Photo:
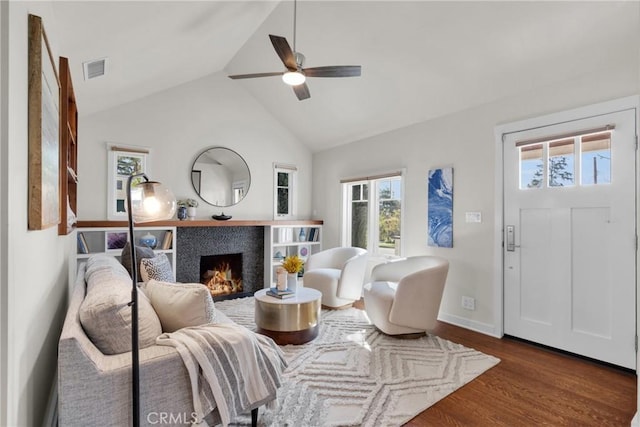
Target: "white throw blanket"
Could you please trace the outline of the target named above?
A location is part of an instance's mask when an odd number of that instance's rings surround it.
[[[270,338],[255,333],[242,326],[235,324],[210,324],[201,326],[184,328],[172,333],[165,333],[157,338],[156,344],[175,347],[183,359],[191,380],[194,409],[197,419],[192,425],[197,426],[207,426],[203,418],[217,406],[223,426],[227,426],[234,417],[251,409],[275,400],[277,389],[281,384],[281,375],[286,365],[283,352]],[[215,402],[211,402],[208,396],[212,394]]]

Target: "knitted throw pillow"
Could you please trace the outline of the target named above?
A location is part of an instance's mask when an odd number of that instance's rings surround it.
[[[140,272],[142,280],[146,282],[152,279],[165,282],[174,282],[174,279],[171,264],[165,253],[161,253],[153,258],[145,258],[140,261],[141,265]]]

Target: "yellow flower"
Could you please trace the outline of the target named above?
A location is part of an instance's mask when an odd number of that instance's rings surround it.
[[[296,254],[291,256],[287,256],[283,261],[282,266],[288,273],[296,273],[300,271],[304,263],[302,259],[300,259]]]

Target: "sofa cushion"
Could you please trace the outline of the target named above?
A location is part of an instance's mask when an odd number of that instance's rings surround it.
[[[128,305],[131,299],[131,279],[124,268],[114,257],[103,254],[91,255],[87,262],[86,278],[87,282],[87,293],[80,307],[79,314],[80,321],[87,335],[96,346],[104,354],[117,354],[131,351],[131,309]],[[138,290],[139,345],[140,349],[153,345],[157,336],[163,333],[160,322],[147,297]]]
[[[160,320],[163,332],[173,332],[184,327],[201,325],[215,322],[215,314],[214,303],[209,290],[206,286],[198,283],[172,283],[159,281],[152,279],[145,284],[144,290]]]
[[[160,253],[154,258],[146,258],[141,260],[140,272],[143,281],[146,282],[153,279],[154,280],[166,282],[174,282],[173,273],[170,261],[165,253]]]
[[[138,276],[137,280],[138,282],[142,281],[140,264],[143,259],[149,258],[153,258],[156,256],[154,252],[151,248],[144,246],[135,245],[137,264],[138,262]],[[120,259],[122,264],[129,273],[130,276],[132,274],[131,255],[131,245],[128,241],[122,251]]]

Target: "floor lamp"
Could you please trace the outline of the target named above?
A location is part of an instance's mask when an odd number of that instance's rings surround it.
[[[127,205],[129,232],[129,239],[131,247],[132,291],[130,304],[132,311],[132,332],[131,336],[132,350],[132,392],[133,426],[138,427],[140,422],[139,358],[138,332],[138,300],[137,285],[138,269],[134,235],[134,222],[142,222],[172,218],[176,209],[176,201],[174,195],[167,187],[156,181],[150,181],[144,173],[130,175],[127,182]]]

